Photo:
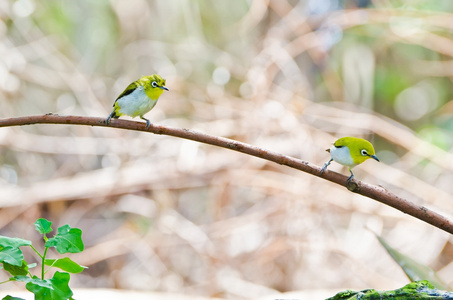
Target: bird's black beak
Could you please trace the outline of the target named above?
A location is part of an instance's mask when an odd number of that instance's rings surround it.
[[[164,86],[159,86],[159,88],[164,90],[169,91],[169,89]]]
[[[371,155],[370,157],[374,159],[379,162],[381,161],[376,157],[378,156],[375,155]]]

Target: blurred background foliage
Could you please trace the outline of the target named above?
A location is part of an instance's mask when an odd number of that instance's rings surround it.
[[[338,137],[352,135],[371,139],[382,163],[368,162],[356,169],[356,178],[384,187],[401,196],[452,217],[453,171],[453,108],[451,82],[453,74],[453,2],[449,0],[405,0],[205,1],[121,0],[99,1],[67,1],[5,0],[0,2],[0,117],[50,113],[107,117],[118,94],[133,80],[155,72],[166,78],[169,90],[147,116],[154,123],[196,130],[245,142],[321,165],[329,159],[325,150]],[[39,216],[54,221],[55,227],[68,223],[83,230],[88,250],[72,259],[90,268],[72,279],[73,286],[147,290],[229,298],[252,298],[296,290],[363,288],[392,289],[403,286],[408,281],[368,229],[384,236],[392,246],[433,268],[446,281],[451,283],[453,246],[448,234],[366,198],[349,193],[346,189],[303,173],[226,150],[174,138],[106,128],[46,125],[0,129],[0,234],[38,240],[31,225]],[[333,164],[332,170],[348,174],[345,169]]]

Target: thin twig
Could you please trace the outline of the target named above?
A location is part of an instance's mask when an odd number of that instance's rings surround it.
[[[321,168],[308,162],[274,152],[241,142],[221,137],[213,136],[187,129],[182,129],[152,124],[148,130],[145,129],[145,123],[126,120],[113,120],[108,126],[105,122],[105,119],[101,118],[77,116],[61,116],[53,114],[45,114],[47,115],[28,116],[4,119],[0,119],[0,127],[18,126],[36,124],[61,124],[82,125],[112,127],[130,130],[150,132],[156,134],[173,136],[216,146],[225,148],[247,154],[296,169],[347,187],[351,191],[376,200],[392,207],[452,234],[453,234],[453,223],[445,217],[433,211],[392,194],[383,187],[376,186],[355,180],[350,185],[346,185],[347,176],[331,171],[327,171],[321,174]]]

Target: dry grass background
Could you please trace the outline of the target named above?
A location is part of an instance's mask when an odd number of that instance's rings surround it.
[[[453,218],[452,106],[451,100],[453,5],[448,1],[343,1],[341,6],[337,1],[147,1],[143,0],[63,1],[8,0],[0,2],[0,117],[52,113],[108,117],[114,99],[130,82],[145,74],[158,73],[167,79],[167,91],[148,117],[154,123],[187,128],[234,139],[323,165],[329,158],[324,150],[337,138],[350,135],[368,138],[374,143],[382,163],[368,162],[354,170],[357,178],[386,188],[403,197]],[[41,216],[54,222],[54,228],[66,224],[83,229],[86,251],[70,258],[90,268],[71,278],[72,287],[129,289],[180,293],[197,296],[252,299],[278,292],[319,289],[395,289],[407,283],[407,278],[378,243],[372,232],[382,235],[392,246],[435,269],[446,282],[452,281],[452,240],[448,234],[374,201],[348,192],[347,189],[297,171],[230,151],[170,137],[104,128],[39,125],[0,129],[0,234],[38,241],[32,223]],[[330,169],[348,174],[336,164]]]

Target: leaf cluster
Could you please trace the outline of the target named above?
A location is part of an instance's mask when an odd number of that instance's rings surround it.
[[[46,258],[48,248],[53,247],[61,254],[70,253],[77,253],[84,250],[84,245],[81,237],[82,231],[77,228],[72,228],[68,225],[63,225],[57,229],[57,234],[50,238],[46,235],[53,231],[51,222],[45,219],[41,218],[35,222],[35,229],[42,235],[45,242],[44,252],[41,253],[33,246],[31,241],[19,238],[12,238],[4,236],[0,236],[0,261],[3,269],[11,275],[10,279],[0,284],[12,281],[24,282],[26,289],[34,294],[36,300],[63,300],[72,299],[73,293],[69,287],[70,273],[81,273],[86,267],[78,264],[67,257],[55,259]],[[40,276],[33,275],[29,270],[37,266],[37,263],[30,264],[25,261],[21,247],[30,247],[40,257],[41,263],[41,267]],[[46,274],[53,266],[65,272],[56,271],[51,278],[45,279]],[[13,297],[8,295],[1,300],[23,300],[22,298]]]

